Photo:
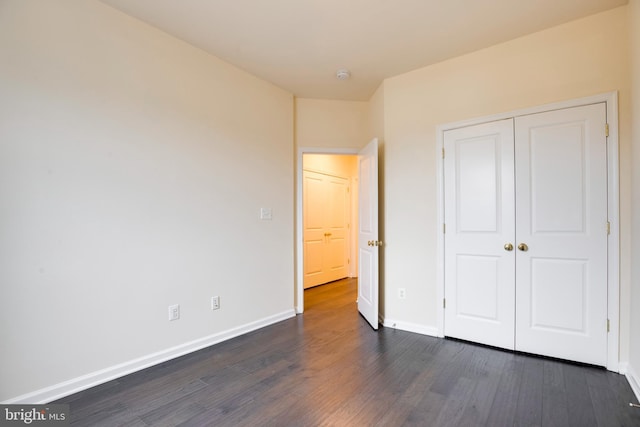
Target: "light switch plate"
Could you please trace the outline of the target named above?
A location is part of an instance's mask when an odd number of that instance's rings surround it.
[[[179,320],[180,316],[180,306],[177,304],[168,307],[169,321]]]
[[[263,220],[272,220],[272,209],[270,208],[261,208],[260,211],[260,219]]]

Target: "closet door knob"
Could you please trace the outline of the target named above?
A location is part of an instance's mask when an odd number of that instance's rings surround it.
[[[508,243],[504,245],[504,249],[507,251],[512,251],[513,249],[513,245],[510,243]]]
[[[518,249],[523,252],[528,250],[528,246],[524,243],[521,243],[518,245]]]

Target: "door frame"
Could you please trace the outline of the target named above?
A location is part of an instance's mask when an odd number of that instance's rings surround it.
[[[298,315],[304,313],[304,250],[303,209],[303,154],[310,154],[345,155],[357,155],[359,151],[357,148],[331,148],[309,147],[298,147],[296,158],[296,173],[295,216],[296,220],[295,229],[295,254],[296,258],[295,265],[295,290],[294,294],[295,304],[295,310]]]
[[[607,338],[607,369],[616,372],[620,370],[619,351],[620,328],[619,315],[620,311],[619,290],[620,280],[619,276],[620,266],[619,246],[620,242],[619,225],[619,145],[618,108],[618,92],[614,91],[597,95],[527,108],[466,120],[438,125],[436,129],[436,142],[437,154],[436,158],[437,198],[437,254],[436,273],[437,329],[439,337],[444,337],[444,309],[443,304],[445,292],[444,267],[444,167],[443,160],[444,132],[448,130],[526,115],[598,103],[606,103],[606,119],[609,126],[609,133],[607,141],[607,207],[610,224],[610,233],[608,237],[607,258],[607,283],[609,331]]]

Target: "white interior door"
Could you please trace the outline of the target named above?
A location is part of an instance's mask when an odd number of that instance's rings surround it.
[[[304,254],[303,258],[304,262],[303,268],[304,272],[304,289],[326,282],[326,276],[324,266],[324,253],[325,249],[324,226],[324,180],[322,175],[303,171],[303,232]]]
[[[333,281],[344,278],[348,276],[348,262],[349,254],[348,245],[349,241],[348,228],[350,209],[349,181],[345,178],[332,176],[326,176],[326,186],[327,200],[325,213],[326,235],[326,260],[325,269],[327,273],[328,281]]]
[[[378,238],[378,140],[375,138],[360,151],[358,157],[359,190],[358,250],[358,310],[374,329],[378,330],[379,266],[379,251],[381,243]]]
[[[514,349],[515,262],[514,239],[514,159],[513,120],[510,119],[447,131],[444,135],[445,163],[444,191],[445,200],[445,335],[508,349]]]
[[[607,221],[606,105],[601,103],[519,117],[515,121],[517,205],[516,237],[519,249],[516,258],[516,350],[605,366],[607,359]]]
[[[348,190],[349,184],[348,179],[309,171],[303,171],[303,199],[304,283],[304,289],[314,286],[347,277],[348,273],[348,225],[350,198]]]

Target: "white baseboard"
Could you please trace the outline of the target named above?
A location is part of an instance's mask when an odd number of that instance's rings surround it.
[[[617,372],[622,375],[626,375],[628,371],[628,363],[626,362],[619,362],[618,365],[618,370]]]
[[[637,400],[637,401],[633,403],[640,403],[640,377],[633,367],[627,365],[626,373],[625,375],[635,395]]]
[[[44,404],[107,382],[152,366],[202,349],[210,346],[296,316],[295,311],[291,309],[243,325],[154,353],[63,382],[4,401],[2,404]]]
[[[381,317],[380,321],[384,327],[396,329],[435,337],[439,337],[438,330],[436,327],[427,326],[408,322],[399,321],[391,319],[386,319]]]

